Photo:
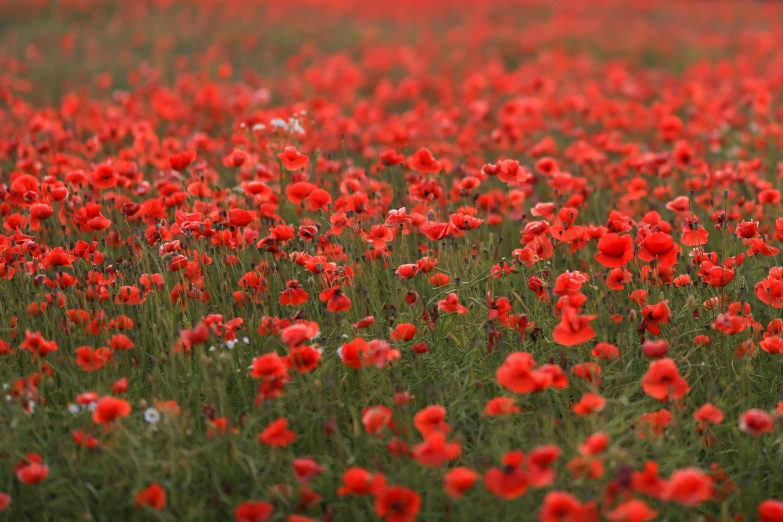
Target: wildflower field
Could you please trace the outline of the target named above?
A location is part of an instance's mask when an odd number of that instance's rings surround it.
[[[394,0],[0,0],[0,521],[286,521],[538,521],[545,522],[746,521],[783,522],[783,153],[783,3],[626,0]]]

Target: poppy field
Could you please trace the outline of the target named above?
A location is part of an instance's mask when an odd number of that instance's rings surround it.
[[[528,521],[552,522],[741,521],[783,522],[783,49],[783,6],[780,2],[465,0],[135,0],[0,0],[0,463],[0,521],[45,521]]]

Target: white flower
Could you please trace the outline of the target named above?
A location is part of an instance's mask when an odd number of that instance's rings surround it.
[[[273,127],[285,129],[287,130],[288,126],[288,125],[284,119],[280,118],[275,118],[270,121],[270,125]]]
[[[253,131],[261,131],[267,128],[266,127],[265,125],[261,123],[256,123],[252,128]]]
[[[73,403],[68,405],[68,412],[74,415],[78,414],[81,410],[81,409],[78,404],[73,404]]]
[[[247,337],[243,337],[243,341],[245,344],[249,344],[250,342],[249,338]]]
[[[216,349],[217,348],[213,345],[211,345],[208,350],[210,352],[214,352]]]
[[[230,340],[226,342],[226,347],[230,350],[232,350],[235,346],[237,344],[237,340]]]
[[[97,402],[91,402],[87,407],[88,411],[93,412],[97,407]]]
[[[149,408],[144,411],[144,420],[150,424],[156,424],[160,419],[161,415],[155,408]]]

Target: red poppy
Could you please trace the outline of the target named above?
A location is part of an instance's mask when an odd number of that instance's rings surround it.
[[[179,152],[173,153],[170,157],[169,161],[170,167],[174,170],[178,172],[182,172],[195,160],[196,156],[196,152],[191,150],[187,150]]]
[[[283,447],[293,442],[296,438],[296,434],[292,431],[288,430],[288,423],[286,419],[281,417],[267,426],[259,436],[259,442],[269,446],[279,447]]]
[[[712,481],[708,475],[695,468],[685,468],[674,472],[671,476],[664,491],[663,495],[666,500],[675,502],[688,507],[695,507],[711,498],[713,490],[712,485]]]
[[[650,363],[648,370],[642,380],[642,386],[644,391],[650,396],[660,401],[664,402],[673,399],[677,400],[682,398],[689,392],[690,388],[687,382],[680,376],[675,362],[671,359],[667,358],[663,358]]]
[[[420,465],[430,467],[438,467],[459,457],[461,450],[461,445],[457,442],[447,442],[445,434],[440,431],[435,431],[426,435],[424,441],[413,448],[413,457]]]
[[[237,506],[234,512],[234,522],[265,522],[270,518],[274,510],[273,506],[271,503],[260,501],[246,501]]]
[[[46,480],[49,474],[49,470],[48,466],[44,464],[43,458],[39,455],[35,453],[30,453],[20,460],[14,468],[14,472],[21,483],[31,485],[40,483]]]
[[[501,416],[514,414],[519,412],[520,408],[515,404],[515,400],[510,397],[496,397],[487,402],[485,408],[486,414],[490,416]]]
[[[127,401],[110,396],[106,396],[98,400],[92,416],[93,421],[98,424],[107,424],[127,416],[131,413],[132,409],[130,405]]]
[[[773,499],[769,499],[760,503],[758,510],[758,517],[759,522],[779,522],[783,521],[783,501]]]
[[[657,517],[658,512],[650,508],[647,504],[640,500],[635,499],[631,499],[619,505],[607,514],[607,519],[611,522],[647,522],[653,520]]]
[[[410,323],[401,323],[396,326],[391,332],[390,336],[391,340],[396,341],[410,341],[415,336],[416,332],[416,326]]]
[[[414,490],[400,486],[392,486],[384,489],[375,497],[375,513],[386,522],[411,522],[415,521],[421,506],[421,498]]]
[[[376,495],[386,488],[385,477],[379,473],[373,474],[363,468],[357,467],[351,467],[342,475],[342,485],[338,490],[338,495],[343,496],[348,494],[361,496],[372,495]]]
[[[442,167],[440,163],[433,156],[430,150],[425,148],[417,150],[409,159],[408,162],[409,167],[417,172],[428,173],[438,173]]]
[[[610,268],[615,268],[620,267],[628,263],[634,257],[634,247],[632,238],[628,235],[621,236],[615,233],[610,233],[603,236],[598,242],[598,248],[599,252],[594,256],[597,261],[603,265]]]
[[[160,510],[164,508],[166,503],[166,494],[162,487],[156,483],[152,483],[146,488],[138,492],[135,499],[136,508],[140,508],[144,506],[147,506],[157,510]]]
[[[560,522],[564,521],[583,522],[593,522],[598,520],[598,513],[594,503],[582,504],[578,499],[569,493],[557,491],[551,491],[545,497],[539,515],[539,522]]]
[[[291,146],[285,147],[283,152],[277,155],[284,167],[289,170],[298,170],[304,167],[309,161],[309,157],[298,152],[295,147]]]
[[[773,424],[771,416],[764,411],[756,409],[752,409],[742,413],[739,422],[739,428],[742,432],[757,436],[772,431]]]
[[[524,457],[522,451],[514,451],[506,453],[502,459],[503,468],[492,468],[485,473],[484,478],[485,487],[494,495],[505,500],[510,500],[518,497],[524,494],[527,490],[529,481],[526,473],[522,466]]]
[[[648,235],[639,243],[638,256],[641,259],[648,262],[657,261],[664,268],[673,266],[677,260],[677,248],[670,235],[663,232],[655,232]]]
[[[575,346],[590,340],[596,336],[595,332],[591,327],[589,323],[595,319],[598,315],[590,315],[582,316],[578,315],[578,310],[570,306],[564,307],[561,322],[553,329],[553,339],[559,344],[566,346]]]

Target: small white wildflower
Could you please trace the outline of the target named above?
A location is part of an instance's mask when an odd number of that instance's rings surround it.
[[[249,338],[247,337],[243,337],[243,339],[242,339],[245,344],[249,344],[250,342]]]
[[[287,131],[288,125],[282,118],[281,118],[275,118],[270,121],[270,124],[272,127],[286,129]]]
[[[97,407],[97,402],[91,402],[87,407],[87,408],[89,412],[93,412]]]
[[[226,347],[230,350],[232,350],[235,346],[237,343],[237,341],[235,340],[230,340],[226,342]]]
[[[344,360],[343,353],[343,345],[340,345],[337,349],[337,353],[341,360]]]
[[[208,350],[210,352],[214,352],[216,349],[217,348],[213,345],[211,345]]]
[[[81,409],[78,404],[73,404],[73,403],[68,405],[68,412],[74,415],[78,414],[81,410]]]
[[[2,388],[4,391],[9,389],[10,387],[11,386],[7,383],[3,383],[2,386]]]
[[[305,133],[304,129],[303,128],[298,121],[294,121],[291,125],[291,131],[295,133],[300,135],[304,135]]]
[[[144,418],[147,423],[152,424],[156,424],[160,419],[161,415],[155,408],[149,408],[144,411]]]
[[[261,123],[256,123],[252,128],[253,131],[261,131],[266,129],[266,127],[265,125]]]

